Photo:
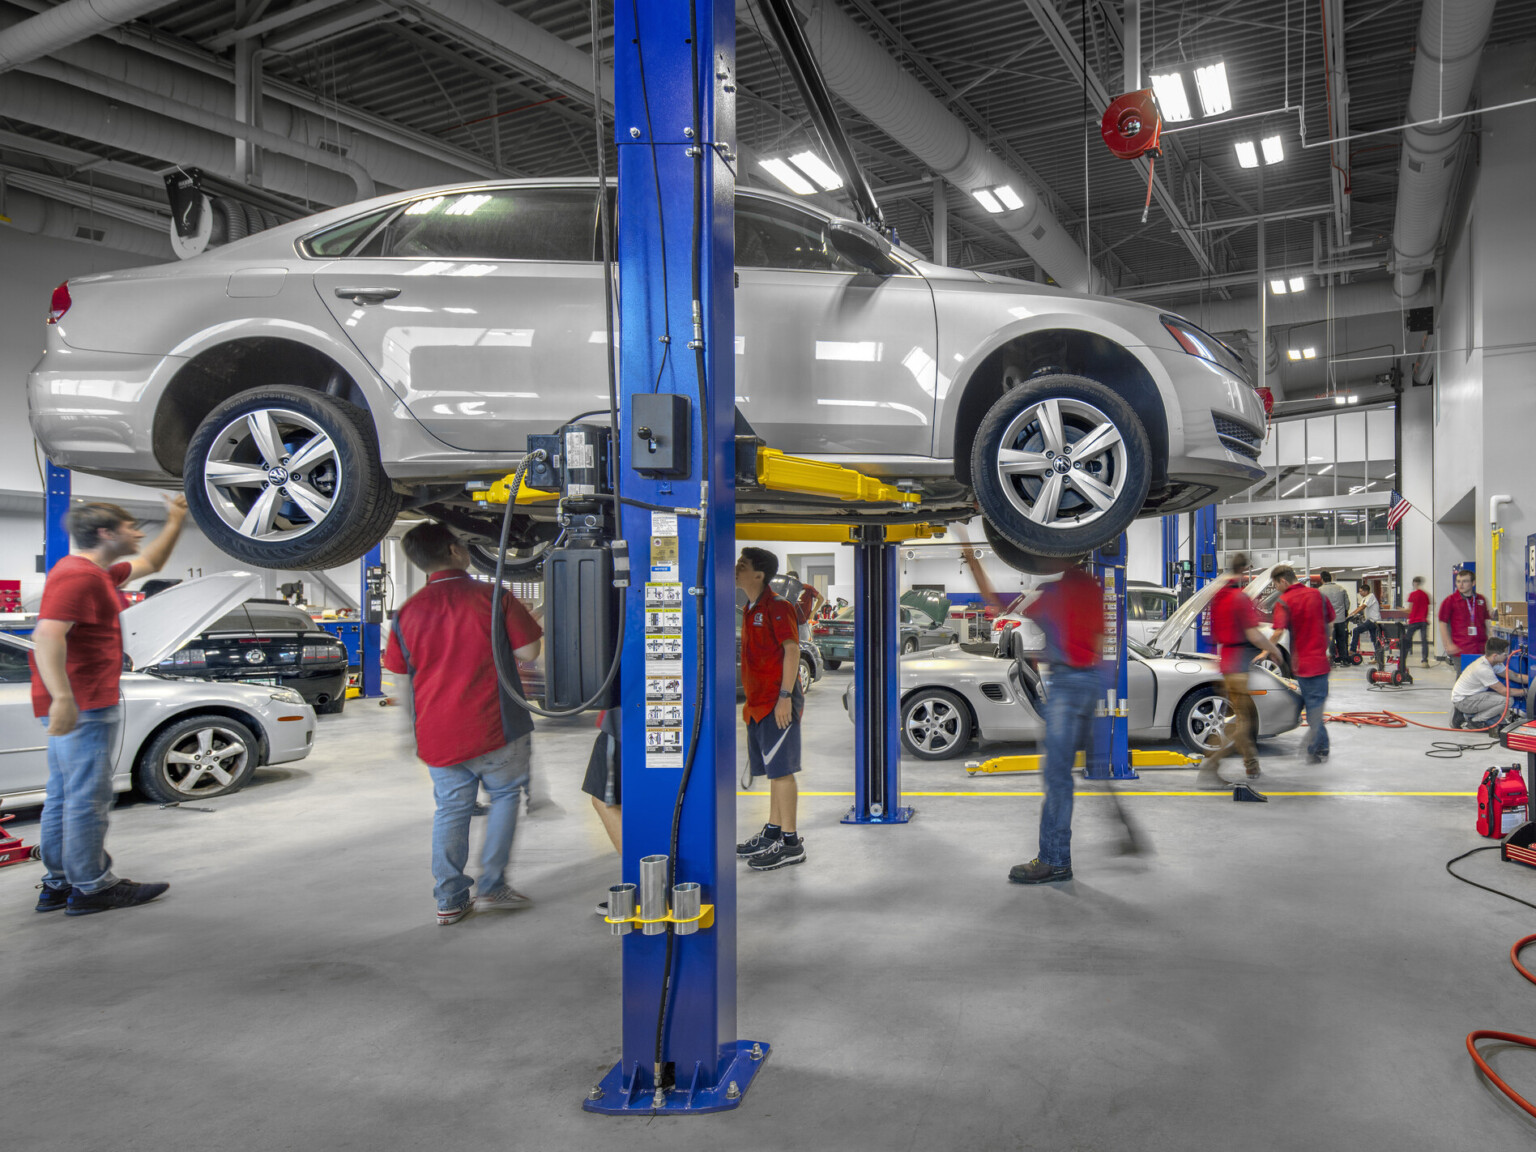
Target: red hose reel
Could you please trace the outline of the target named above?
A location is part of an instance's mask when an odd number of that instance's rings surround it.
[[[1156,158],[1160,155],[1159,142],[1163,125],[1152,89],[1148,88],[1122,95],[1110,103],[1101,119],[1101,135],[1112,154],[1121,159],[1135,160],[1145,156],[1150,156],[1147,191],[1141,222],[1146,223],[1152,192]]]

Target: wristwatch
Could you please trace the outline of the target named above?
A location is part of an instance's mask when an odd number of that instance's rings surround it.
[[[780,689],[779,698],[782,699],[788,699],[792,698],[792,692]]]

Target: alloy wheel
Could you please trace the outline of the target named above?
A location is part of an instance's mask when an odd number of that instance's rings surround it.
[[[965,720],[950,701],[937,698],[924,698],[917,701],[907,710],[904,723],[909,742],[921,752],[937,754],[949,751],[957,745]]]
[[[1076,398],[1050,397],[1024,408],[1005,428],[995,465],[1001,487],[1011,505],[1027,519],[1044,527],[1069,528],[1092,523],[1114,507],[1127,482],[1126,442],[1120,430],[1097,406]]]
[[[219,726],[209,726],[191,730],[182,735],[165,754],[164,778],[177,792],[190,796],[219,791],[233,785],[243,774],[250,752],[244,740],[232,730]]]
[[[1224,697],[1213,695],[1198,700],[1190,710],[1185,724],[1192,743],[1208,751],[1213,751],[1221,746],[1234,715],[1230,705]]]
[[[343,476],[336,446],[328,433],[310,417],[286,408],[262,408],[231,420],[214,439],[204,466],[204,488],[211,506],[224,523],[244,537],[265,542],[280,542],[300,537],[322,523],[332,510]]]

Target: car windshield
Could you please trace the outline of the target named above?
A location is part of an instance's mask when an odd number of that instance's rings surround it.
[[[854,620],[855,608],[851,605],[838,611],[833,618],[835,620]]]
[[[1129,650],[1139,657],[1145,660],[1149,660],[1154,658],[1158,655],[1153,649],[1145,645],[1134,639],[1127,637],[1126,643]]]

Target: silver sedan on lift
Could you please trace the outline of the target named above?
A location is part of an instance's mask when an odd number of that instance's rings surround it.
[[[933,654],[911,654],[900,659],[900,729],[904,753],[922,760],[940,760],[961,756],[973,741],[1040,741],[1044,735],[1044,682],[1020,635],[1008,635],[1009,654],[999,654],[999,646],[990,643],[953,646]],[[1222,680],[1217,657],[1181,647],[1194,639],[1191,628],[1220,585],[1213,581],[1174,612],[1151,646],[1128,640],[1128,691],[1131,738],[1152,741],[1180,741],[1194,754],[1203,754],[1219,746],[1233,713],[1219,690]],[[1264,667],[1250,673],[1250,687],[1258,713],[1261,739],[1292,731],[1300,723],[1302,704],[1297,684]],[[850,706],[852,687],[843,699]]]

